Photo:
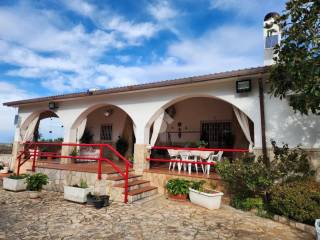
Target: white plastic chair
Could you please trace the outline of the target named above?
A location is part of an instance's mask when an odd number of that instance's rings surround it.
[[[180,152],[179,154],[180,156],[182,161],[190,161],[191,152]],[[185,172],[187,168],[185,167],[187,166],[186,163],[178,163],[178,169],[179,173],[180,173],[182,165],[183,165],[184,169]],[[189,174],[191,174],[191,163],[188,163],[189,170]]]
[[[198,164],[196,164],[199,160],[201,163],[202,159],[202,153],[203,152],[194,150],[192,151],[191,152],[194,158],[195,159],[193,159],[195,163],[196,161],[195,165],[196,171],[198,174]],[[204,166],[205,165],[201,164],[202,172],[204,172]]]
[[[170,157],[170,160],[178,160],[179,158],[178,159],[179,155],[179,152],[176,150],[173,149],[169,149],[167,150]],[[176,162],[170,162],[169,165],[169,172],[172,166],[172,170],[174,170],[176,165]]]
[[[223,151],[219,151],[217,154],[211,153],[209,157],[208,158],[207,162],[210,163],[216,162],[220,162],[223,154]],[[210,166],[209,163],[206,167],[206,172],[208,176],[210,173],[211,164]]]

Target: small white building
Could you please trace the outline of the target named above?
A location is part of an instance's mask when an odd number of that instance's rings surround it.
[[[148,146],[169,146],[192,147],[200,140],[205,140],[210,148],[251,149],[257,154],[261,154],[264,147],[269,156],[271,147],[270,139],[274,139],[278,143],[288,143],[291,148],[299,144],[308,151],[315,165],[319,165],[320,151],[320,118],[312,115],[304,116],[292,111],[286,100],[281,100],[271,97],[268,91],[268,65],[272,64],[273,50],[274,45],[280,40],[280,30],[277,25],[272,24],[276,13],[271,13],[266,16],[264,24],[272,26],[272,31],[264,29],[265,49],[265,66],[211,74],[124,87],[90,91],[31,99],[5,103],[4,105],[18,108],[18,118],[14,142],[14,156],[16,156],[20,144],[25,141],[32,141],[34,132],[38,125],[40,120],[47,117],[59,117],[64,127],[64,143],[78,143],[86,128],[93,136],[92,143],[110,143],[114,145],[119,136],[127,140],[129,148],[125,156],[134,155],[134,168],[136,172],[141,173],[150,167],[146,158],[148,154]]]

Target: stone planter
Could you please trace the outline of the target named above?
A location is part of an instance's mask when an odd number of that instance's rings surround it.
[[[29,197],[31,199],[35,199],[40,197],[40,192],[38,191],[28,191]]]
[[[75,202],[82,203],[88,202],[87,201],[87,194],[93,190],[90,188],[83,188],[68,186],[64,186],[64,199]]]
[[[212,193],[208,193],[202,192],[189,188],[189,197],[191,202],[193,203],[209,209],[211,210],[220,208],[222,196],[225,195],[221,192],[216,191]]]
[[[26,190],[26,187],[27,185],[25,181],[27,180],[25,179],[15,179],[7,178],[7,177],[3,179],[3,188],[7,190],[14,191],[22,191]]]

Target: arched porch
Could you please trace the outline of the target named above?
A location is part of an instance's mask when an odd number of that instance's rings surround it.
[[[147,141],[153,148],[150,159],[154,159],[150,164],[150,169],[169,169],[169,162],[161,161],[156,161],[155,159],[173,159],[168,149],[173,148],[179,148],[180,152],[202,148],[204,152],[207,149],[217,149],[211,152],[217,154],[219,149],[224,152],[222,158],[234,159],[238,157],[246,151],[252,151],[254,146],[254,123],[246,114],[234,105],[224,100],[215,97],[207,96],[185,96],[187,97],[177,98],[165,105],[159,110],[156,113],[148,124]],[[207,161],[208,157],[202,160]],[[193,167],[192,171],[196,170]]]

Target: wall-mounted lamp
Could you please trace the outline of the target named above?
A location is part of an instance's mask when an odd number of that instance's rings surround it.
[[[50,110],[54,110],[58,108],[58,104],[55,102],[49,102],[48,106]]]
[[[250,92],[251,90],[251,79],[245,79],[247,80],[242,80],[236,81],[236,91],[237,93]]]
[[[107,118],[108,117],[113,113],[113,110],[111,109],[109,109],[105,111],[104,114]]]

